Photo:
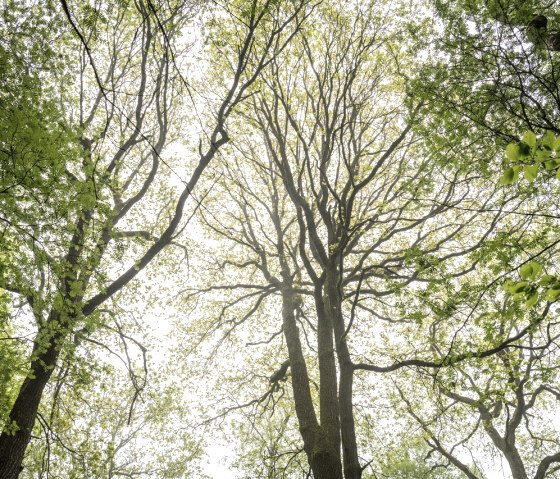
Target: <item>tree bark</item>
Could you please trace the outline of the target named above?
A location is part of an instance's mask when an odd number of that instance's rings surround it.
[[[62,336],[60,332],[54,334],[49,338],[39,338],[43,335],[39,332],[36,339],[32,355],[33,359],[30,368],[30,373],[23,382],[9,416],[10,422],[18,428],[13,435],[10,428],[5,428],[0,437],[0,479],[17,479],[22,469],[21,465],[29,442],[37,413],[44,389],[50,378],[60,352],[59,342]],[[53,311],[49,317],[48,324],[59,320],[59,314]],[[48,347],[43,352],[44,345],[48,340]]]
[[[318,357],[320,381],[320,422],[325,431],[325,438],[340,469],[340,477],[342,477],[342,466],[340,452],[341,439],[340,434],[340,423],[338,397],[338,385],[335,352],[332,316],[329,311],[328,292],[319,285],[315,285],[315,299],[318,321],[317,335],[318,345]]]
[[[529,479],[522,459],[515,445],[506,444],[505,448],[503,450],[504,455],[510,467],[512,474],[513,479]]]
[[[283,328],[289,355],[292,378],[292,387],[296,413],[298,420],[299,428],[304,444],[304,449],[315,479],[343,479],[340,455],[340,443],[333,439],[333,425],[328,423],[333,421],[333,413],[332,409],[328,414],[322,409],[324,404],[330,403],[321,397],[320,401],[321,413],[321,422],[325,421],[329,427],[319,424],[313,403],[310,388],[310,382],[294,312],[295,308],[295,299],[291,286],[282,286],[282,310]],[[337,407],[335,402],[334,421],[338,421]],[[336,375],[334,389],[336,397]],[[334,435],[338,436],[338,427]],[[320,393],[324,391],[323,386]]]
[[[489,412],[485,407],[479,406],[479,411],[486,431],[494,444],[504,455],[510,467],[513,479],[528,479],[523,461],[515,445],[515,440],[512,432],[509,433],[509,439],[506,431],[506,437],[502,437],[492,424],[492,418]]]
[[[362,469],[359,461],[353,410],[353,378],[354,372],[345,336],[345,326],[342,314],[342,298],[338,286],[339,282],[336,267],[331,267],[328,272],[325,288],[328,292],[329,301],[333,324],[340,378],[339,383],[339,395],[338,399],[340,419],[340,426],[343,456],[344,474],[345,479],[361,479]]]

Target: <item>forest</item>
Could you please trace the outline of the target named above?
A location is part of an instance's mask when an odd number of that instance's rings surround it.
[[[560,270],[557,263],[560,250],[560,4],[552,0],[2,0],[0,26],[0,479],[552,479],[560,477]]]

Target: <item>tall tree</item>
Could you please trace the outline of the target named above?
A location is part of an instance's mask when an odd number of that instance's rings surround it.
[[[463,275],[472,275],[479,260],[473,253],[490,239],[497,224],[520,200],[497,187],[494,178],[487,180],[478,168],[468,168],[458,140],[442,154],[427,139],[426,129],[416,128],[429,114],[421,97],[412,96],[401,78],[413,76],[402,60],[416,51],[416,45],[399,44],[404,11],[395,6],[391,16],[376,3],[347,8],[338,2],[324,2],[313,17],[321,29],[308,28],[274,61],[263,81],[262,89],[241,112],[233,150],[215,174],[218,179],[201,214],[207,226],[232,246],[227,253],[218,252],[213,269],[223,276],[223,284],[212,283],[204,292],[227,291],[221,298],[210,297],[217,307],[216,319],[209,329],[214,333],[223,328],[223,340],[254,320],[240,336],[262,329],[281,330],[286,352],[278,362],[279,378],[286,372],[279,364],[288,357],[294,405],[305,452],[315,478],[361,478],[364,465],[360,459],[353,388],[356,371],[387,372],[409,366],[441,367],[474,355],[490,355],[509,344],[511,337],[501,337],[486,349],[475,344],[456,350],[454,341],[433,349],[429,332],[440,318],[407,317],[400,314],[406,296],[448,288]],[[386,331],[396,337],[416,326],[421,347],[401,347],[400,351],[384,350],[375,341],[385,325]],[[276,309],[281,308],[282,323],[277,325],[262,317]],[[268,339],[248,340],[252,344],[266,344],[281,340],[277,334]],[[477,162],[491,162],[493,150],[483,150]],[[514,223],[503,228],[513,236],[520,226]],[[461,324],[456,321],[457,335],[461,335]]]
[[[173,126],[180,106],[201,108],[182,69],[184,58],[180,39],[187,24],[197,17],[200,6],[195,2],[158,2],[148,1],[89,4],[62,0],[58,3],[3,4],[3,29],[9,34],[0,52],[3,62],[9,63],[17,47],[21,53],[13,67],[18,73],[8,78],[10,102],[2,111],[11,116],[2,123],[2,172],[11,172],[3,177],[3,240],[10,261],[2,273],[0,288],[11,293],[27,314],[16,316],[26,321],[34,336],[27,367],[0,437],[0,477],[10,479],[18,477],[43,393],[62,352],[78,333],[86,336],[106,320],[100,307],[119,294],[184,229],[186,204],[205,169],[228,139],[226,121],[277,51],[281,51],[300,27],[310,2],[298,1],[279,6],[271,1],[256,1],[230,6],[214,14],[235,23],[237,35],[230,37],[226,88],[214,91],[204,107],[211,122],[204,126],[197,153],[174,164],[163,152],[170,138],[184,132]],[[50,47],[43,52],[32,49],[26,35],[41,36]],[[169,187],[162,202],[162,184],[173,174],[180,178],[179,187]],[[56,59],[57,52],[71,50],[62,66]],[[18,83],[20,70],[24,76],[33,88]]]

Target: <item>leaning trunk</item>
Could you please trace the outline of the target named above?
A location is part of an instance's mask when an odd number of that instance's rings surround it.
[[[22,468],[22,464],[27,446],[29,442],[44,389],[50,378],[60,352],[58,343],[61,338],[60,332],[49,339],[47,350],[41,351],[44,346],[45,338],[38,340],[42,337],[41,330],[37,336],[32,356],[32,361],[29,374],[22,385],[9,415],[9,423],[0,436],[0,479],[17,479]],[[59,319],[59,314],[52,311],[47,322],[51,323]]]

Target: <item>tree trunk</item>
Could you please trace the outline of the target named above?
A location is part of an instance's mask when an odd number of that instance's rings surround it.
[[[317,336],[318,342],[318,357],[320,380],[320,425],[324,429],[326,446],[333,456],[333,464],[337,464],[337,475],[332,475],[327,477],[342,477],[342,464],[340,452],[341,441],[340,434],[340,424],[338,394],[338,388],[332,315],[330,314],[328,292],[316,284],[314,293],[318,322]]]
[[[337,273],[331,269],[327,275],[325,288],[328,292],[329,307],[332,317],[340,375],[339,386],[339,401],[340,424],[343,456],[344,474],[345,479],[361,479],[362,469],[359,461],[353,410],[353,376],[354,372],[345,336],[345,326],[342,314],[342,299],[338,286]]]
[[[348,367],[348,363],[340,364],[340,385],[339,400],[341,424],[341,431],[345,479],[361,479],[362,475],[362,469],[359,461],[353,412],[352,393],[353,395],[353,368]]]
[[[522,459],[515,445],[514,431],[509,433],[510,437],[509,438],[506,430],[506,437],[501,437],[500,435],[493,425],[491,416],[486,408],[479,406],[479,410],[484,427],[487,433],[495,445],[504,455],[510,467],[513,479],[528,479],[527,473]]]
[[[529,479],[522,459],[515,445],[511,445],[506,443],[506,446],[503,451],[511,470],[513,479]]]
[[[294,313],[295,307],[295,299],[291,286],[283,286],[282,291],[283,308],[282,306],[283,327],[289,354],[292,377],[292,387],[297,417],[306,455],[315,479],[343,479],[342,466],[340,458],[340,443],[333,440],[332,426],[327,428],[319,424],[311,395],[309,377]],[[322,410],[321,417],[327,421],[327,417]],[[334,413],[338,422],[336,403]],[[336,397],[336,376],[334,389]],[[322,408],[323,402],[322,398],[320,402]]]
[[[294,314],[295,303],[291,288],[283,286],[282,291],[282,309],[283,329],[288,350],[292,377],[291,383],[294,397],[295,409],[300,431],[304,445],[304,449],[308,458],[309,463],[312,467],[313,455],[316,431],[319,426],[314,408],[309,385],[309,378],[307,368],[303,354],[299,333]]]
[[[312,460],[311,466],[314,479],[342,479],[343,477],[339,454],[333,456],[332,452],[322,450],[316,452]]]
[[[35,342],[29,374],[22,385],[9,415],[10,423],[0,436],[0,479],[17,479],[22,468],[22,464],[27,446],[30,440],[38,409],[44,389],[51,376],[60,351],[58,343],[61,337],[61,332],[51,336],[47,349],[42,352],[37,352],[45,347],[46,338],[40,339],[43,333],[39,331]],[[48,323],[58,319],[58,313],[51,312]],[[12,425],[17,425],[17,430],[13,434]]]

